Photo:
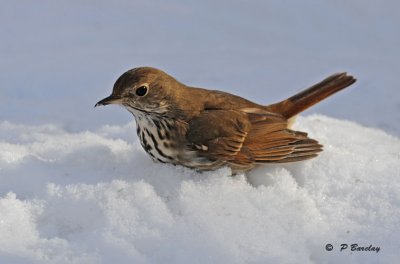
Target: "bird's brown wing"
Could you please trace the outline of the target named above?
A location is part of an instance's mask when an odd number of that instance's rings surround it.
[[[251,161],[257,163],[281,163],[299,161],[316,157],[318,152],[322,151],[322,146],[316,140],[308,138],[307,133],[292,130],[287,128],[287,120],[279,115],[272,114],[268,112],[256,109],[243,109],[241,110],[247,113],[251,124],[251,129],[248,133],[243,143],[242,149],[236,156],[233,162],[239,164]]]
[[[222,160],[229,161],[233,160],[237,154],[242,148],[243,143],[246,138],[248,132],[251,128],[251,124],[248,119],[246,113],[234,110],[205,110],[198,116],[189,122],[186,136],[189,143],[195,149],[199,150],[199,154],[213,160]]]
[[[200,154],[212,160],[221,160],[225,161],[238,169],[245,169],[253,167],[256,163],[278,163],[298,161],[315,157],[322,150],[322,146],[315,140],[308,138],[306,133],[291,130],[287,128],[287,121],[283,117],[263,110],[251,108],[236,110],[215,110],[203,111],[200,115],[189,122],[187,135],[187,139]]]

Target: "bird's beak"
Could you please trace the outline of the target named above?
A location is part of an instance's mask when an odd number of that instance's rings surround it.
[[[110,95],[110,96],[103,99],[96,103],[95,107],[104,105],[113,104],[121,104],[123,99],[124,98],[113,96],[115,95]]]

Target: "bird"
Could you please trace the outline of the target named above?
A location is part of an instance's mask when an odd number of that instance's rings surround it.
[[[308,108],[333,94],[353,84],[357,80],[346,72],[333,74],[320,82],[284,100],[268,105],[261,105],[236,95],[221,91],[187,86],[162,70],[151,67],[137,67],[123,73],[115,82],[111,95],[97,102],[94,107],[111,104],[120,105],[132,113],[136,121],[136,131],[142,147],[154,161],[179,165],[200,171],[215,170],[225,166],[230,167],[233,173],[248,171],[260,165],[266,164],[296,162],[310,159],[316,157],[323,147],[317,140],[308,137],[307,133],[291,129],[291,124],[297,115]]]

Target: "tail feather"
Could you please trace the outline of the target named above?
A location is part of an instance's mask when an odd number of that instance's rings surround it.
[[[305,110],[315,104],[335,93],[353,84],[356,80],[354,77],[344,72],[335,74],[312,86],[285,100],[278,103],[267,106],[267,111],[277,113],[282,115],[286,118],[290,118]]]

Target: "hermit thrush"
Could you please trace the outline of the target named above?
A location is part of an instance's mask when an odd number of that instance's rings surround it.
[[[289,128],[290,119],[302,111],[331,95],[353,84],[356,80],[345,73],[334,74],[321,82],[283,101],[266,106],[257,104],[243,98],[224,92],[186,86],[161,70],[148,67],[140,67],[128,71],[118,78],[110,96],[100,101],[95,105],[120,104],[133,114],[136,120],[137,132],[142,146],[145,150],[155,161],[180,165],[201,170],[213,170],[226,165],[231,167],[233,171],[244,171],[264,163],[281,163],[299,161],[316,157],[318,152],[322,151],[322,146],[316,140],[308,138],[306,133],[292,130]]]

